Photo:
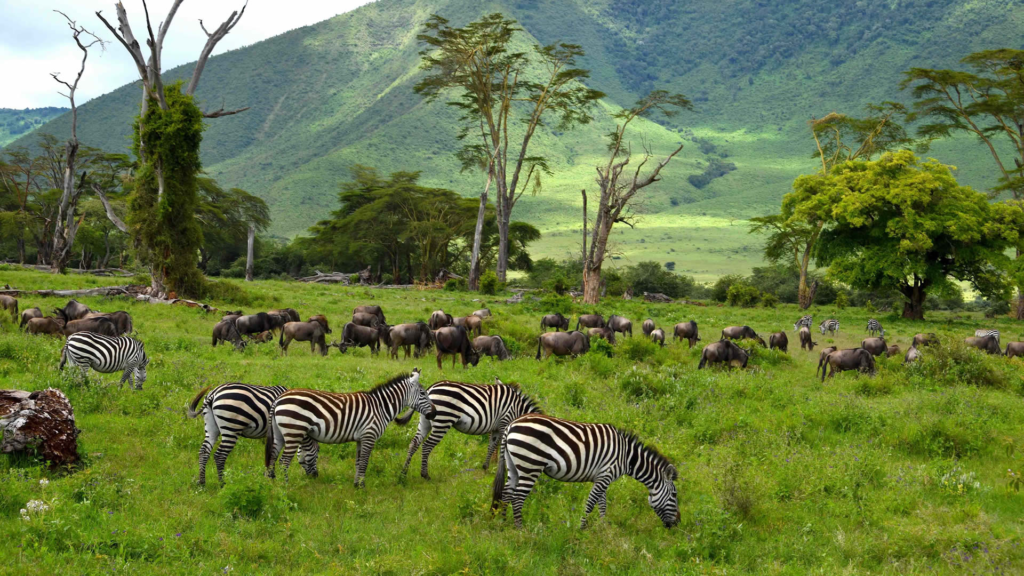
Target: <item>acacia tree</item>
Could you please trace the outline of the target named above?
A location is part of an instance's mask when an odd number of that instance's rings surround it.
[[[20,265],[26,262],[25,239],[28,235],[28,223],[31,218],[28,208],[34,188],[38,194],[39,189],[37,181],[39,177],[40,165],[39,159],[32,156],[25,148],[4,149],[5,161],[0,163],[0,181],[8,193],[13,196],[14,203],[16,210],[4,211],[2,225],[6,235],[14,238],[17,248]]]
[[[199,249],[202,244],[202,230],[194,217],[199,203],[197,178],[201,168],[199,150],[202,137],[203,118],[214,118],[239,113],[248,108],[201,112],[193,96],[207,61],[218,42],[230,32],[244,14],[245,8],[234,12],[212,33],[199,21],[208,38],[195,65],[191,79],[183,90],[182,83],[164,85],[162,77],[162,52],[164,40],[175,15],[183,0],[174,0],[166,18],[154,32],[144,0],[149,58],[144,57],[141,47],[132,30],[122,2],[115,5],[119,25],[116,29],[97,11],[97,16],[131,56],[137,68],[143,87],[141,112],[134,125],[134,151],[139,163],[130,204],[129,227],[142,253],[151,263],[152,288],[159,295],[171,289],[185,294],[202,295],[203,277],[197,266]]]
[[[660,171],[684,148],[683,143],[651,168],[647,174],[641,175],[644,167],[654,154],[645,146],[643,156],[630,175],[626,170],[633,159],[631,147],[625,140],[625,134],[630,124],[636,119],[648,117],[657,112],[670,118],[682,110],[692,109],[692,103],[681,94],[671,94],[663,90],[656,90],[638,101],[633,107],[619,111],[613,116],[617,121],[616,129],[609,134],[609,157],[606,163],[596,168],[598,174],[597,181],[600,192],[590,246],[583,267],[583,302],[596,305],[600,297],[601,271],[606,254],[608,240],[613,226],[617,221],[633,227],[631,207],[638,199],[636,194],[659,180]],[[584,228],[586,224],[587,215],[584,207]],[[585,190],[583,195],[586,202]]]
[[[451,26],[448,20],[436,15],[430,17],[418,39],[428,47],[421,52],[421,68],[428,73],[413,89],[430,101],[454,90],[459,94],[448,103],[461,111],[463,126],[458,135],[460,139],[480,139],[458,152],[464,168],[486,163],[488,178],[478,209],[473,252],[478,255],[471,266],[479,277],[479,252],[488,188],[493,180],[497,196],[496,206],[499,242],[496,268],[498,279],[505,282],[509,256],[509,233],[512,210],[531,183],[537,188],[541,171],[548,172],[546,159],[529,153],[530,144],[538,128],[545,126],[545,119],[552,116],[558,119],[558,129],[565,130],[592,120],[588,112],[590,105],[605,95],[582,84],[589,76],[589,71],[576,67],[576,60],[584,55],[583,49],[575,44],[555,43],[545,46],[535,45],[529,53],[511,51],[517,32],[522,31],[513,19],[496,12],[461,28]]]

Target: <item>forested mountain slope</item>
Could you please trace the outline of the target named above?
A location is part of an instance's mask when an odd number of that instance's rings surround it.
[[[49,107],[33,109],[18,109],[0,108],[0,148],[32,132],[54,118],[66,112],[67,108]]]

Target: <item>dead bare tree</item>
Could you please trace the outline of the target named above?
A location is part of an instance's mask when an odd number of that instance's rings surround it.
[[[79,142],[77,138],[77,107],[75,99],[77,88],[85,70],[89,48],[98,44],[102,49],[103,41],[61,11],[54,11],[66,19],[74,40],[82,53],[82,62],[73,82],[62,80],[56,72],[51,74],[54,80],[66,87],[68,92],[61,94],[69,100],[71,111],[71,134],[65,145],[64,167],[62,181],[62,193],[55,222],[51,260],[51,271],[60,272],[67,266],[71,249],[82,219],[75,220],[78,201],[85,187],[86,174],[84,170],[76,182],[76,162],[79,149]]]
[[[622,178],[632,159],[631,147],[625,143],[625,133],[630,123],[637,119],[659,112],[666,116],[672,116],[684,109],[693,109],[690,101],[681,94],[671,94],[663,90],[656,90],[638,101],[632,108],[623,110],[613,115],[618,121],[615,131],[611,133],[609,147],[610,154],[607,164],[596,168],[600,195],[592,231],[592,237],[589,250],[584,261],[583,278],[584,303],[597,304],[601,294],[601,270],[606,254],[609,237],[614,223],[623,223],[633,227],[633,222],[629,209],[637,200],[637,194],[643,189],[660,180],[660,171],[684,148],[682,144],[660,161],[645,176],[640,174],[654,153],[645,144],[643,157],[631,176],[627,173],[624,182]]]

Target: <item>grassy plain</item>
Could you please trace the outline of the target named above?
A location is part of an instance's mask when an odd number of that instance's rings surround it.
[[[248,311],[293,305],[303,315],[327,313],[336,335],[353,305],[381,303],[390,322],[424,319],[437,307],[460,316],[487,304],[494,313],[484,332],[504,335],[518,358],[501,364],[484,358],[476,368],[437,368],[432,356],[410,361],[371,357],[365,349],[319,358],[298,344],[283,358],[274,345],[251,346],[243,353],[208,345],[215,318],[191,309],[96,298],[82,299],[94,309],[128,309],[152,359],[145,391],[117,389],[115,375],[91,375],[87,384],[57,373],[60,341],[21,335],[6,318],[0,333],[0,388],[63,388],[75,407],[85,465],[72,475],[49,472],[25,460],[0,457],[0,570],[15,574],[97,573],[172,574],[456,573],[909,574],[1020,573],[1024,566],[1021,543],[1024,496],[1007,490],[1007,469],[1021,471],[1024,439],[1023,371],[1019,362],[976,354],[956,345],[929,350],[923,364],[905,369],[897,359],[883,360],[874,379],[849,373],[823,384],[813,376],[818,354],[802,352],[793,341],[788,354],[758,350],[747,371],[696,370],[700,350],[673,343],[662,350],[636,339],[616,345],[614,359],[595,352],[573,360],[534,361],[538,317],[549,310],[536,301],[508,307],[499,298],[437,291],[384,291],[266,281],[246,285]],[[452,432],[432,454],[430,481],[398,477],[415,424],[389,427],[370,460],[366,490],[354,490],[354,445],[323,446],[320,478],[308,479],[295,468],[289,484],[262,478],[262,442],[242,440],[227,462],[227,486],[217,485],[212,464],[206,489],[194,484],[203,422],[185,417],[185,405],[202,386],[232,381],[345,391],[365,389],[415,365],[421,367],[426,384],[442,378],[488,383],[496,377],[521,384],[554,416],[610,423],[632,430],[665,453],[679,468],[681,525],[666,531],[648,506],[644,488],[628,478],[614,483],[609,492],[608,518],[581,532],[578,524],[589,486],[542,480],[527,502],[523,531],[489,516],[491,473],[480,471],[486,440]],[[680,320],[697,319],[706,345],[727,325],[749,324],[762,334],[788,329],[801,313],[793,307],[750,309],[608,300],[597,310],[626,315],[637,325],[648,316],[667,329]],[[1023,339],[1021,326],[1007,319],[987,320],[971,314],[930,313],[925,323],[909,323],[882,312],[875,314],[904,350],[915,332],[935,331],[952,343],[982,326],[1002,329],[1004,341]],[[95,286],[115,280],[1,270],[0,282],[26,289]],[[856,346],[869,316],[865,310],[816,308],[816,321],[835,315],[844,325],[837,338],[816,337],[820,345]],[[18,512],[31,498],[45,501],[51,510],[23,520]],[[53,308],[63,300],[25,297],[21,307]],[[213,302],[223,310],[239,308],[238,302]]]

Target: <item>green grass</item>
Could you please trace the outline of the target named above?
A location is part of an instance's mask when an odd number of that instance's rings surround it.
[[[51,474],[23,460],[0,457],[0,553],[4,569],[16,574],[95,573],[447,573],[944,574],[1020,572],[1024,565],[1021,538],[1024,496],[1006,491],[1007,468],[1021,469],[1024,416],[1020,361],[985,357],[957,346],[931,351],[922,365],[903,369],[898,359],[882,360],[876,378],[845,374],[823,385],[813,376],[818,354],[799,351],[790,328],[800,312],[790,305],[773,310],[650,304],[609,300],[596,309],[633,318],[636,328],[648,316],[667,329],[680,320],[697,319],[706,345],[727,325],[749,324],[762,334],[790,329],[790,354],[757,350],[747,371],[696,370],[700,351],[676,343],[662,349],[634,340],[617,344],[614,359],[592,354],[573,360],[534,361],[539,303],[505,306],[498,297],[475,301],[476,294],[435,291],[388,291],[267,281],[244,285],[256,310],[288,305],[305,315],[327,313],[336,334],[353,306],[376,301],[392,322],[422,319],[438,307],[457,315],[488,305],[494,313],[484,332],[504,335],[518,358],[501,364],[484,358],[476,368],[437,369],[433,357],[410,361],[370,357],[365,349],[312,357],[301,344],[283,358],[274,345],[251,346],[243,353],[208,345],[215,318],[191,309],[94,298],[82,299],[95,309],[128,309],[152,359],[144,392],[117,389],[116,376],[91,374],[87,383],[64,379],[56,370],[61,342],[22,335],[4,318],[0,340],[0,388],[63,388],[75,407],[85,465],[73,475]],[[389,427],[373,453],[364,490],[354,490],[354,444],[323,446],[319,479],[309,479],[294,469],[290,483],[262,478],[262,442],[242,440],[227,462],[227,487],[217,485],[212,464],[205,490],[194,484],[203,422],[185,418],[184,407],[200,387],[230,381],[347,391],[365,389],[415,365],[421,367],[426,384],[444,378],[486,383],[496,378],[519,383],[554,416],[611,423],[633,431],[665,453],[678,466],[681,525],[666,531],[648,506],[644,487],[627,477],[611,485],[607,519],[577,529],[589,486],[542,480],[527,501],[523,531],[489,516],[491,474],[480,471],[486,440],[451,432],[431,456],[431,480],[397,478],[416,424]],[[986,320],[975,315],[931,312],[927,323],[907,323],[882,312],[875,315],[904,350],[915,332],[935,331],[952,343],[982,326],[1001,329],[1005,341],[1022,339],[1024,329],[1009,319]],[[112,284],[117,280],[2,270],[3,281],[19,288],[68,288]],[[838,316],[844,327],[837,339],[817,336],[819,345],[855,346],[864,336],[865,311],[815,308],[815,319]],[[17,513],[31,498],[46,501],[52,509],[25,522]],[[62,300],[24,297],[21,308],[63,305]]]

